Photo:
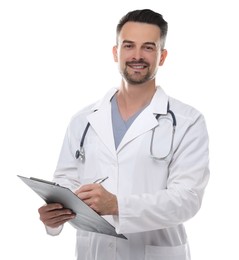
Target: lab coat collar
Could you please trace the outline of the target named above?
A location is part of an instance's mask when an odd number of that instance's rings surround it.
[[[150,130],[155,127],[158,123],[155,117],[156,114],[167,114],[168,97],[162,89],[161,87],[157,87],[154,95],[149,105],[140,113],[126,133],[121,142],[117,150],[118,152],[126,144],[138,136]],[[92,110],[95,113],[92,113],[87,117],[91,125],[104,143],[112,153],[112,154],[116,154],[113,133],[111,114],[111,99],[118,90],[117,88],[113,88],[107,93],[103,99],[96,103]]]
[[[154,114],[160,114],[164,115],[167,114],[168,98],[168,97],[164,91],[160,86],[157,86],[156,89],[156,91],[153,97],[149,106],[149,107],[153,113]]]
[[[92,113],[87,116],[87,118],[91,126],[105,145],[113,155],[115,157],[116,155],[115,144],[114,140],[112,123],[111,108],[111,99],[113,96],[118,90],[117,88],[113,88],[109,91],[108,91],[104,98],[98,101],[92,108]]]
[[[144,133],[148,132],[154,128],[158,125],[158,121],[155,116],[158,114],[166,115],[167,111],[168,97],[162,89],[161,87],[157,87],[156,91],[149,105],[139,114],[130,127],[124,136],[121,142],[118,147],[117,152],[119,152],[125,145]]]
[[[154,114],[167,114],[168,97],[164,91],[160,86],[156,86],[156,91],[150,103],[150,106]],[[118,88],[111,88],[106,94],[103,99],[99,100],[92,108],[92,112],[97,110],[100,109],[101,106],[104,106],[105,102],[110,102],[113,96],[118,90]]]
[[[100,108],[106,105],[106,103],[110,103],[112,98],[114,95],[118,90],[118,88],[114,88],[110,89],[102,99],[97,102],[96,103],[92,108],[92,112],[99,110]]]

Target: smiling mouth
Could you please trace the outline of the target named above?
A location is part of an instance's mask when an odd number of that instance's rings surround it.
[[[135,64],[129,63],[126,65],[133,69],[137,70],[141,70],[146,68],[149,66],[145,64]]]

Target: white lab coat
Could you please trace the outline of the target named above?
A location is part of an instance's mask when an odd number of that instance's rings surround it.
[[[149,106],[144,109],[135,120],[124,136],[117,150],[115,148],[112,128],[111,111],[111,99],[117,89],[110,90],[102,100],[84,109],[73,117],[68,127],[53,180],[74,190],[82,184],[90,183],[99,178],[108,176],[109,177],[102,185],[109,191],[117,195],[119,212],[119,216],[104,216],[115,227],[117,232],[125,235],[128,240],[101,234],[77,230],[77,243],[76,248],[78,260],[171,260],[190,260],[190,254],[186,234],[183,223],[194,216],[200,208],[204,191],[209,179],[208,136],[204,118],[197,110],[174,99],[167,96],[160,86],[157,90]],[[176,117],[177,123],[173,146],[173,152],[164,160],[155,160],[150,157],[150,145],[153,128],[157,127],[152,148],[154,156],[161,157],[168,153],[170,147],[172,120],[167,111],[168,100]],[[84,147],[86,156],[84,164],[75,159],[75,152],[79,147],[82,134],[89,120],[91,126],[88,131],[84,143]],[[155,114],[164,114],[159,121],[155,119]],[[49,233],[54,234],[54,230],[48,230]]]

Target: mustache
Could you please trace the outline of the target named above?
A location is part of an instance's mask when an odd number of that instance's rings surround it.
[[[149,66],[149,63],[141,59],[137,61],[138,60],[136,60],[128,62],[126,62],[126,65],[133,65],[138,64],[136,65],[141,64],[147,66]]]

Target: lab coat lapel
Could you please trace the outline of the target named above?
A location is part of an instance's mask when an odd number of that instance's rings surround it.
[[[150,130],[156,126],[157,125],[157,121],[150,110],[146,108],[145,111],[142,111],[135,120],[130,127],[124,136],[121,142],[118,147],[117,151],[119,151],[128,143],[137,137]]]
[[[115,145],[114,140],[112,124],[111,107],[111,101],[110,101],[112,97],[117,90],[118,89],[111,89],[102,100],[95,105],[93,109],[95,112],[90,114],[87,118],[91,126],[95,131],[98,136],[113,155],[116,155]]]
[[[122,147],[123,147],[129,142],[146,132],[152,129],[158,125],[158,121],[155,116],[158,114],[166,115],[167,111],[168,97],[160,87],[157,87],[155,94],[152,99],[150,104],[141,112],[132,124],[126,133],[118,147],[117,151],[120,151]]]
[[[129,142],[144,133],[152,129],[159,124],[156,118],[155,119],[156,114],[167,114],[168,97],[160,87],[157,87],[155,94],[149,106],[144,109],[138,116],[128,130],[122,140],[117,150],[118,151]],[[114,140],[112,124],[111,107],[111,99],[117,90],[118,89],[111,89],[106,95],[103,99],[94,106],[93,111],[96,112],[89,114],[87,118],[91,126],[102,141],[112,154],[116,156],[115,144]]]

